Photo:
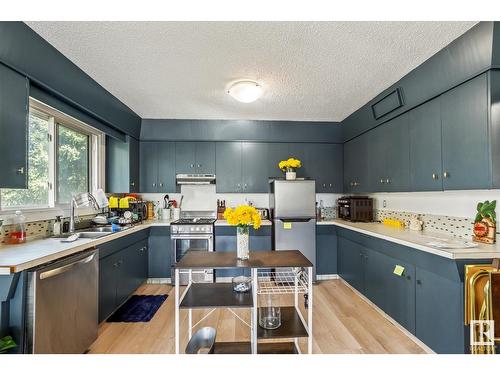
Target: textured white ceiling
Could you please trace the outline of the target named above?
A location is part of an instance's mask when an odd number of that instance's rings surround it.
[[[340,121],[473,26],[475,22],[28,22],[26,23],[99,83],[143,118],[230,119]],[[226,93],[227,84],[239,79],[254,79],[263,85],[265,91],[262,98],[251,104],[238,103]]]

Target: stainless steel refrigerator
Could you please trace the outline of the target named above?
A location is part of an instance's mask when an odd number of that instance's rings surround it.
[[[273,220],[273,249],[277,251],[282,250],[300,250],[314,265],[313,279],[316,281],[316,214],[315,205],[316,199],[315,180],[296,180],[292,181],[282,180],[272,180],[270,183],[270,204],[271,216]]]

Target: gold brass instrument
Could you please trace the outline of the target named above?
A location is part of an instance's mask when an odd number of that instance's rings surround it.
[[[464,315],[465,325],[471,326],[471,339],[470,352],[473,354],[495,354],[495,342],[500,342],[500,271],[498,267],[499,263],[496,259],[493,265],[465,265],[465,310]],[[489,324],[493,321],[494,328]]]

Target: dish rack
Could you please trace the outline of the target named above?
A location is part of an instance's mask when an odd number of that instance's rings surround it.
[[[309,286],[307,269],[302,268],[294,268],[290,269],[272,270],[257,270],[258,288],[257,293],[261,295],[270,294],[281,294],[308,293]]]

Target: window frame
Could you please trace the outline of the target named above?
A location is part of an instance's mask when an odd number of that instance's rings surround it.
[[[81,121],[35,99],[30,96],[29,103],[29,112],[37,115],[43,118],[48,118],[49,124],[48,136],[49,142],[49,169],[48,194],[48,202],[47,206],[28,206],[10,207],[6,209],[2,208],[0,195],[0,214],[9,214],[19,210],[29,213],[37,213],[43,210],[48,212],[55,211],[60,211],[69,207],[69,203],[59,203],[57,200],[57,168],[58,160],[57,146],[58,128],[60,125],[88,136],[88,166],[89,192],[94,191],[105,186],[105,133],[102,132]]]

